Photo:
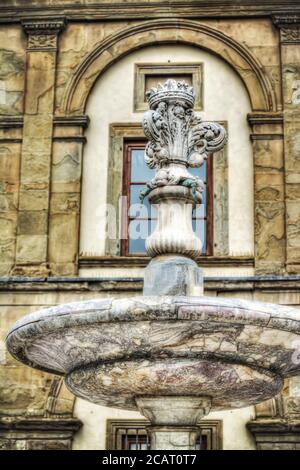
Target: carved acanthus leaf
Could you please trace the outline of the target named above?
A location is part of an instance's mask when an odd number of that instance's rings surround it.
[[[200,167],[207,158],[209,153],[213,153],[223,148],[226,142],[226,130],[220,125],[215,123],[203,122],[201,116],[193,111],[194,99],[193,88],[183,82],[178,82],[169,79],[163,86],[159,85],[149,91],[147,95],[151,109],[144,114],[143,121],[144,133],[149,140],[145,152],[145,160],[148,166],[158,170],[154,178],[148,184],[148,188],[152,189],[159,186],[180,184],[184,181],[188,180],[191,187],[197,186],[199,192],[203,191],[199,178],[192,175],[187,171],[187,167]]]
[[[300,27],[285,27],[287,28],[282,28],[280,32],[281,34],[281,41],[285,43],[300,43]]]

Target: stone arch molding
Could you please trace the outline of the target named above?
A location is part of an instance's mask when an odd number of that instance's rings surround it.
[[[85,57],[68,83],[62,102],[61,113],[67,115],[84,114],[87,99],[93,86],[101,74],[110,66],[126,55],[142,47],[158,44],[179,43],[196,46],[218,56],[229,64],[241,78],[247,89],[253,111],[276,111],[276,101],[275,94],[270,82],[261,65],[257,59],[248,48],[221,32],[203,24],[199,24],[193,21],[169,19],[167,20],[157,20],[146,22],[130,27],[110,36],[100,43]]]

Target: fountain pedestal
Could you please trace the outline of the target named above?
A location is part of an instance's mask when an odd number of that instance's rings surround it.
[[[209,413],[211,405],[211,400],[206,397],[196,397],[163,396],[159,397],[151,397],[135,398],[139,411],[153,424],[146,429],[150,435],[151,447],[152,450],[194,450],[199,433],[199,428],[197,424],[203,416]]]
[[[201,242],[193,232],[191,220],[193,204],[201,201],[202,184],[199,178],[189,174],[187,168],[201,166],[209,154],[222,149],[226,141],[225,129],[214,123],[205,123],[193,112],[194,96],[192,88],[185,84],[167,80],[165,85],[151,91],[149,97],[150,110],[144,117],[143,126],[149,141],[145,158],[148,165],[158,171],[148,184],[147,193],[151,202],[158,204],[158,226],[146,243],[148,252],[153,258],[145,272],[144,295],[120,299],[100,299],[62,305],[45,309],[27,316],[15,323],[8,334],[7,346],[12,356],[30,366],[64,376],[67,387],[77,396],[101,405],[123,409],[138,410],[150,420],[151,449],[193,450],[198,433],[197,422],[211,410],[225,410],[253,405],[277,395],[283,386],[283,378],[299,374],[300,312],[287,307],[235,299],[202,296],[203,283],[202,272],[195,261],[201,250]]]
[[[149,265],[145,268],[144,277],[144,283],[143,294],[146,296],[153,296],[162,295],[166,296],[170,295],[183,296],[199,296],[203,295],[203,271],[198,267],[196,262],[183,256],[175,255],[169,255],[167,256],[158,256],[150,261]]]

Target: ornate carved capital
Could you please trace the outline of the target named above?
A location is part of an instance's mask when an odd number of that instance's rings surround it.
[[[146,112],[143,118],[143,127],[146,136],[149,140],[145,153],[145,160],[148,166],[157,170],[155,177],[148,184],[148,191],[144,195],[157,187],[168,185],[182,185],[192,188],[193,194],[196,200],[201,195],[203,184],[200,179],[190,174],[186,168],[191,167],[200,167],[208,157],[208,154],[221,150],[226,142],[226,132],[223,126],[215,123],[203,122],[201,116],[193,111],[195,97],[193,88],[183,82],[177,82],[173,80],[167,80],[166,84],[151,89],[147,94],[150,110]]]
[[[39,20],[35,19],[29,20],[23,20],[22,25],[24,30],[28,35],[28,40],[27,49],[32,51],[33,50],[57,50],[57,38],[59,34],[64,28],[66,24],[65,18],[49,18],[51,19]]]
[[[300,43],[300,14],[287,14],[285,15],[274,15],[272,18],[274,23],[280,30],[280,37],[281,43],[286,44],[296,44]]]

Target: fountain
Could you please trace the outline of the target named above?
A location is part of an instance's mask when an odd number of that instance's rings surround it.
[[[270,398],[280,392],[285,377],[299,374],[300,311],[287,307],[257,302],[203,296],[203,275],[195,260],[201,252],[201,243],[192,230],[192,214],[195,204],[200,203],[203,184],[200,179],[189,173],[188,167],[200,167],[209,154],[220,150],[226,143],[226,132],[221,125],[204,122],[194,111],[194,90],[183,82],[170,80],[147,93],[150,109],[143,118],[144,131],[149,140],[145,154],[146,163],[157,171],[140,198],[148,196],[151,203],[157,205],[157,227],[146,242],[147,253],[153,258],[145,270],[143,296],[115,300],[107,299],[71,303],[41,310],[18,320],[8,333],[7,344],[9,351],[15,358],[32,367],[64,376],[67,387],[77,396],[98,404],[130,410],[139,410],[150,422],[151,449],[194,449],[199,429],[196,423],[211,410],[225,410],[253,405]]]

